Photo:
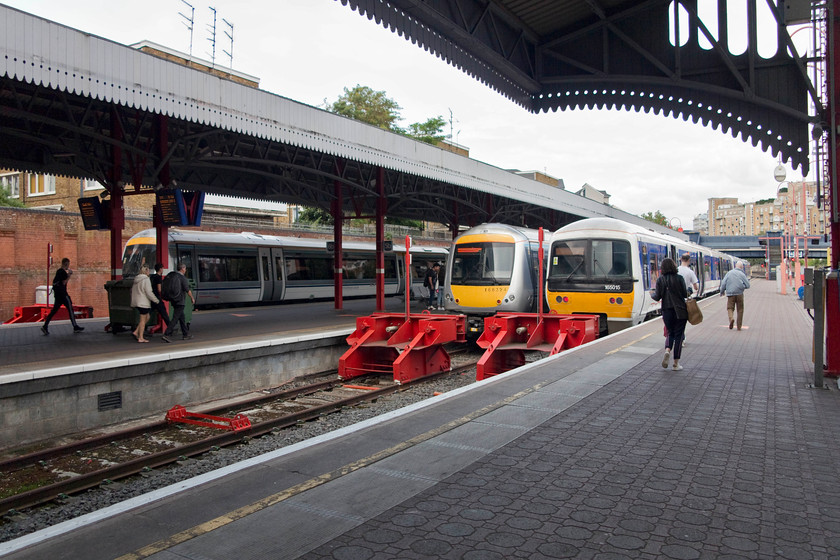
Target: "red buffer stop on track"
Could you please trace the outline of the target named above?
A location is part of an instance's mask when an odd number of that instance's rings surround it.
[[[344,380],[370,373],[393,373],[393,378],[396,383],[408,382],[451,369],[450,358],[443,345],[452,342],[465,342],[465,315],[434,315],[427,312],[416,314],[376,313],[370,316],[356,318],[356,330],[346,339],[351,347],[339,358],[339,377]]]
[[[595,315],[567,315],[523,313],[498,313],[494,316],[486,318],[484,324],[484,331],[476,343],[486,351],[477,363],[476,377],[479,381],[524,365],[526,350],[542,351],[554,355],[564,350],[576,347],[596,339],[599,332],[599,317]]]
[[[219,417],[201,413],[190,412],[180,405],[176,405],[169,410],[166,415],[167,422],[174,422],[183,423],[237,432],[251,427],[251,423],[247,416],[238,413],[234,418]]]

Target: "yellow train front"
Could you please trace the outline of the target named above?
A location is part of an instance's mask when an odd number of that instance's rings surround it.
[[[455,239],[446,268],[444,287],[444,303],[446,310],[467,315],[467,334],[470,339],[478,338],[483,329],[483,319],[499,311],[520,312],[532,312],[536,310],[538,291],[538,231],[500,224],[484,224],[467,230]]]
[[[734,260],[731,256],[696,245],[678,237],[633,224],[610,218],[587,218],[568,225],[551,235],[549,250],[549,264],[546,285],[546,296],[550,310],[560,314],[596,314],[601,317],[600,324],[601,336],[635,325],[660,313],[660,304],[652,299],[648,292],[656,283],[663,259],[667,257],[679,262],[680,255],[688,253],[692,267],[699,278],[700,290],[696,297],[702,297],[716,292],[723,274],[732,267]]]

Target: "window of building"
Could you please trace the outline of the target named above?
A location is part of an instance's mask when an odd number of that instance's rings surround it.
[[[38,196],[55,194],[55,176],[49,175],[41,175],[27,174],[28,184],[28,194],[31,196]]]
[[[85,191],[97,190],[101,190],[105,188],[102,184],[97,181],[90,179],[82,179],[82,184],[84,192]]]
[[[6,190],[12,198],[20,198],[20,174],[15,173],[13,174],[6,174],[0,175],[0,186]]]

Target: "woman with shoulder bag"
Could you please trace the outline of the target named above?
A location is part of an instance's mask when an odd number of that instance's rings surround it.
[[[668,332],[668,342],[662,362],[662,368],[668,368],[671,354],[673,348],[673,371],[679,371],[684,368],[679,364],[681,356],[682,344],[688,313],[685,300],[688,296],[684,280],[678,273],[676,264],[671,258],[665,258],[661,264],[661,273],[656,283],[655,289],[651,290],[650,295],[656,301],[661,301],[662,317]]]

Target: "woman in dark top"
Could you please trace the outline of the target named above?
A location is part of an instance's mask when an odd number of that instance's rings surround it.
[[[668,333],[668,342],[662,362],[662,367],[667,369],[673,348],[673,370],[678,371],[684,369],[679,363],[681,355],[683,337],[688,315],[685,301],[688,296],[684,280],[678,273],[676,264],[671,258],[665,258],[661,264],[661,273],[656,283],[655,289],[651,290],[651,297],[656,301],[661,301],[662,316]]]

